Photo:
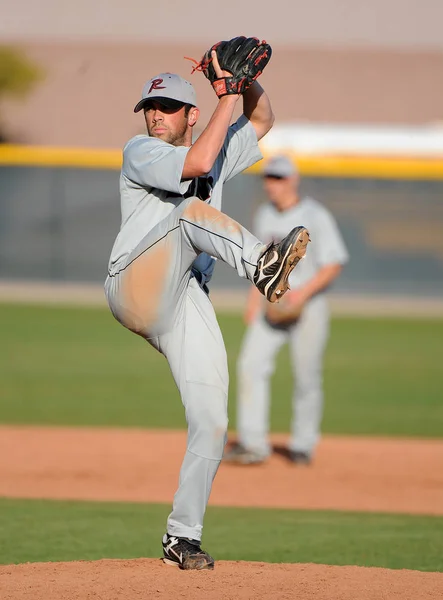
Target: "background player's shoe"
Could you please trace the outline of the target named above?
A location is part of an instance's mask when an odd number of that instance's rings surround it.
[[[224,461],[227,462],[244,465],[256,465],[261,464],[265,461],[267,457],[260,453],[256,451],[245,448],[242,444],[236,443],[227,451],[223,458]]]
[[[307,245],[310,240],[308,231],[303,225],[295,228],[279,243],[273,243],[268,246],[259,258],[255,273],[253,277],[253,282],[262,294],[266,297],[269,302],[274,302],[281,298],[289,288],[288,282],[288,278],[291,272],[300,260],[305,256]]]
[[[290,450],[289,453],[289,458],[292,463],[297,464],[306,465],[306,466],[311,464],[312,460],[312,458],[310,454],[306,452]]]
[[[214,569],[214,559],[208,553],[201,549],[200,542],[192,539],[173,536],[165,534],[162,541],[163,549],[163,561],[167,564],[177,566],[181,569],[186,570],[193,570]]]

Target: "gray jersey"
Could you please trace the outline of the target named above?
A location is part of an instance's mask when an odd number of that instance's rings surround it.
[[[304,259],[291,274],[289,282],[292,289],[297,289],[311,279],[323,266],[336,263],[345,264],[348,259],[348,252],[335,220],[329,210],[313,198],[303,197],[294,207],[282,212],[278,211],[271,203],[267,203],[259,208],[256,215],[254,232],[258,238],[267,243],[271,241],[280,241],[294,226],[303,225],[309,230],[311,239],[308,250]]]
[[[191,185],[192,180],[182,181],[183,167],[189,147],[176,147],[161,140],[147,135],[137,135],[126,144],[123,151],[123,163],[120,180],[121,206],[122,217],[120,230],[112,250],[108,269],[111,275],[118,271],[119,267],[147,233],[161,221],[170,215],[176,205],[178,196],[181,199]],[[258,145],[255,129],[247,118],[243,114],[229,129],[226,139],[213,167],[207,177],[211,185],[207,202],[220,210],[222,202],[222,188],[224,183],[262,158]],[[200,271],[206,275],[204,280],[208,281],[213,269],[214,259],[202,253],[197,259],[195,264]]]

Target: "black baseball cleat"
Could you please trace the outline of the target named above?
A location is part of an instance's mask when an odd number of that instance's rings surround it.
[[[173,536],[165,534],[162,541],[163,549],[163,560],[167,565],[177,566],[181,569],[186,570],[195,570],[214,569],[214,559],[208,553],[201,549],[200,542],[192,539]]]
[[[280,299],[285,293],[289,289],[288,278],[291,272],[301,259],[305,256],[307,247],[310,239],[308,230],[303,225],[295,228],[280,242],[276,244],[272,243],[267,247],[259,258],[255,273],[253,277],[253,282],[261,293],[272,303]]]

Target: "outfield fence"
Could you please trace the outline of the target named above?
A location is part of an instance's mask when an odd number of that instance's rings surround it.
[[[320,200],[335,214],[352,258],[334,288],[335,293],[351,295],[382,295],[434,298],[443,297],[443,161],[438,159],[328,156],[296,156],[302,176],[302,191]],[[7,280],[102,283],[106,276],[108,258],[120,221],[118,180],[122,154],[118,151],[20,147],[0,146],[0,279]],[[251,226],[254,209],[265,200],[261,185],[259,166],[227,183],[225,190],[224,210],[247,227]],[[244,290],[248,283],[241,280],[225,265],[219,264],[212,285],[215,290]]]

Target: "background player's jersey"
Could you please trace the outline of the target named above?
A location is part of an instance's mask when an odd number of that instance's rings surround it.
[[[313,198],[303,197],[295,206],[285,211],[280,212],[270,203],[266,203],[259,208],[255,217],[254,233],[261,240],[266,243],[273,241],[277,242],[287,235],[292,228],[301,225],[307,228],[310,233],[311,242],[308,247],[305,257],[290,275],[289,282],[292,289],[296,289],[311,279],[322,266],[335,263],[344,264],[348,261],[348,253],[336,222],[329,210]]]
[[[176,147],[161,140],[147,135],[137,135],[126,144],[123,151],[123,164],[120,179],[121,213],[122,217],[120,230],[111,253],[108,273],[113,274],[119,270],[119,266],[152,228],[169,215],[190,187],[194,180],[181,180],[186,155],[190,148],[180,146]],[[258,145],[255,128],[243,114],[229,129],[223,146],[207,178],[209,183],[209,197],[206,201],[220,210],[222,202],[222,185],[227,181],[262,158]],[[213,268],[213,259],[205,255],[200,255],[196,262],[199,270],[207,273],[208,279]]]

